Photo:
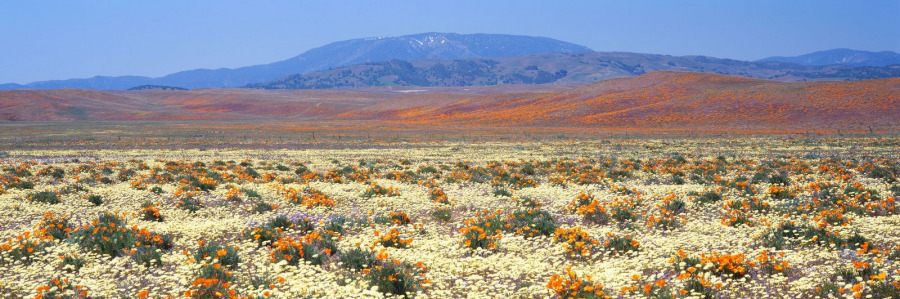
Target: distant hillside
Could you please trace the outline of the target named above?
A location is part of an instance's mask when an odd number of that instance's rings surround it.
[[[141,85],[139,86],[134,87],[127,89],[130,90],[187,90],[187,89],[179,87],[166,86],[156,85]]]
[[[564,91],[535,94],[502,94],[473,98],[414,101],[407,99],[394,99],[334,116],[333,119],[360,119],[391,120],[433,125],[476,124],[487,126],[537,126],[603,128],[693,129],[713,128],[732,129],[807,130],[815,131],[853,128],[857,129],[898,130],[900,126],[896,120],[900,118],[900,78],[843,82],[815,82],[787,83],[710,74],[679,72],[653,72],[641,76],[609,80]]]
[[[517,92],[513,89],[503,91],[498,87],[417,88],[409,89],[396,88],[382,91],[320,90],[203,89],[187,91],[167,90],[134,91],[58,90],[30,90],[0,91],[0,120],[15,121],[121,121],[204,120],[317,121],[333,122],[367,120],[383,122],[398,122],[429,127],[479,125],[485,126],[574,127],[589,129],[643,128],[649,130],[689,130],[700,129],[755,130],[759,129],[777,131],[796,130],[833,132],[837,129],[855,130],[900,131],[900,78],[838,82],[806,82],[790,83],[693,72],[651,72],[640,76],[609,80],[562,90]],[[492,93],[467,93],[471,89],[496,90]]]
[[[617,52],[586,52],[582,53],[556,53],[491,59],[421,60],[406,61],[394,60],[360,64],[323,71],[289,76],[269,82],[247,85],[251,88],[276,89],[322,89],[396,85],[401,86],[464,86],[522,84],[541,84],[555,82],[594,82],[607,79],[636,76],[653,71],[681,71],[704,72],[783,81],[876,79],[900,76],[900,69],[892,67],[805,66],[792,63],[774,62],[750,62],[699,56],[675,56]]]
[[[556,52],[565,53],[591,51],[586,47],[549,38],[498,34],[423,33],[396,37],[365,38],[336,42],[310,50],[289,59],[273,63],[230,69],[199,69],[180,72],[157,78],[127,76],[129,77],[95,77],[87,79],[73,79],[35,82],[23,85],[13,84],[1,84],[0,89],[47,89],[70,88],[106,89],[126,89],[139,85],[154,85],[179,86],[190,89],[207,88],[238,87],[253,83],[265,82],[293,74],[299,74],[361,63],[390,60],[482,58],[494,58]]]
[[[831,49],[833,50],[820,51],[798,56],[790,57],[781,57],[779,56],[766,58],[759,61],[774,61],[796,63],[804,65],[829,65],[866,66],[872,66],[879,67],[900,64],[900,53],[888,51],[876,52],[852,50],[850,49]]]

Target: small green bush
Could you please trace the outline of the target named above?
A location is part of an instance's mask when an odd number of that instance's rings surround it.
[[[129,254],[132,259],[137,263],[145,266],[146,267],[158,266],[162,265],[162,251],[154,246],[138,246],[129,253]]]
[[[65,271],[70,273],[77,272],[83,267],[86,262],[87,261],[83,258],[72,255],[67,255],[63,257],[62,262],[61,268]]]
[[[190,197],[186,198],[181,199],[177,205],[179,208],[184,209],[190,212],[191,213],[193,213],[201,209],[203,206],[200,200]]]
[[[260,194],[256,191],[252,189],[246,188],[242,188],[241,191],[243,193],[249,198],[255,198],[260,199],[262,198]]]
[[[40,192],[34,192],[27,194],[27,198],[31,201],[50,204],[57,204],[61,202],[61,201],[56,193],[52,191],[42,191]]]
[[[156,221],[160,222],[164,221],[164,217],[159,210],[153,203],[149,201],[145,201],[141,206],[142,208],[140,214],[143,220],[152,221]]]
[[[401,296],[405,296],[409,293],[413,293],[421,289],[418,279],[419,269],[405,263],[384,262],[377,266],[373,267],[365,277],[372,286],[377,286],[379,291],[387,294],[391,294]]]
[[[369,269],[377,265],[379,261],[376,257],[374,252],[357,248],[353,248],[353,249],[339,253],[339,260],[341,263],[341,267],[352,270],[359,271],[363,269]]]
[[[34,183],[27,181],[22,180],[18,180],[8,184],[7,185],[8,188],[21,189],[33,189],[34,187]]]
[[[43,217],[42,221],[37,227],[46,234],[52,237],[56,240],[65,240],[69,237],[72,230],[67,218],[64,216],[56,217],[53,213],[47,212]]]
[[[493,195],[496,196],[504,196],[508,197],[512,196],[512,193],[502,188],[498,188],[493,191]]]
[[[392,223],[399,225],[404,225],[412,223],[410,218],[406,213],[398,211],[394,211],[396,212],[390,212],[389,215]]]
[[[159,186],[155,186],[150,189],[150,192],[156,194],[160,194],[164,193],[163,189]]]
[[[212,264],[218,263],[219,264],[230,269],[235,269],[240,261],[240,258],[235,247],[227,246],[214,242],[208,242],[203,245],[201,245],[193,255],[195,260],[199,263],[203,263],[208,258],[212,260]]]
[[[92,194],[87,197],[87,200],[94,205],[97,206],[101,205],[104,202],[101,196]]]
[[[703,193],[696,198],[696,200],[702,203],[714,203],[719,201],[723,199],[722,198],[717,192],[713,191],[710,190]]]
[[[153,247],[153,249],[168,250],[172,248],[172,238],[168,235],[162,235],[153,233],[146,230],[139,230],[136,228],[127,228],[124,219],[120,218],[117,214],[108,213],[101,215],[97,221],[75,233],[72,237],[73,241],[85,249],[108,255],[112,257],[121,256],[125,253],[125,250],[134,247]]]
[[[244,238],[257,242],[260,247],[271,244],[273,242],[278,239],[282,234],[275,229],[267,225],[263,225],[261,226],[252,228],[243,232]]]
[[[450,221],[452,216],[452,212],[450,208],[442,207],[434,209],[431,213],[434,218],[440,221],[444,222],[448,222]]]
[[[509,226],[507,230],[513,231],[527,238],[539,236],[549,236],[554,233],[558,226],[553,219],[549,212],[536,209],[526,209],[524,210],[519,210],[511,214],[507,222]]]
[[[253,211],[257,213],[263,213],[268,212],[274,210],[273,205],[263,202],[259,202],[254,205]]]

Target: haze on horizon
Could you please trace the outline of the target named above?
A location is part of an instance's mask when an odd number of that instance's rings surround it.
[[[395,36],[426,32],[497,33],[548,37],[586,46],[597,51],[620,51],[676,55],[700,55],[747,60],[755,60],[771,56],[790,56],[836,48],[875,51],[900,51],[900,1],[624,1],[620,2],[594,1],[541,2],[535,1],[319,1],[167,1],[150,2],[90,1],[75,2],[11,1],[0,3],[0,26],[6,30],[0,39],[0,83],[26,83],[43,80],[131,75],[156,77],[180,71],[199,68],[232,68],[274,62],[295,56],[307,50],[337,41],[374,36]]]

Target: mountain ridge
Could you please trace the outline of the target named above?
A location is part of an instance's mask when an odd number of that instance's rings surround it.
[[[860,67],[864,66],[877,67],[881,67],[900,64],[900,53],[889,51],[879,51],[879,52],[855,50],[844,48],[833,49],[814,52],[796,56],[775,56],[762,59],[757,61],[773,61],[797,63],[797,64],[818,66],[823,65],[846,65]]]
[[[517,84],[543,84],[557,82],[576,82],[587,83],[616,78],[635,76],[654,71],[684,71],[703,72],[784,81],[874,79],[900,76],[900,66],[888,67],[805,66],[797,64],[773,61],[767,62],[751,62],[702,56],[676,56],[620,52],[582,52],[578,53],[552,53],[490,59],[421,60],[405,61],[393,60],[360,64],[311,73],[292,75],[268,82],[248,85],[249,88],[277,89],[313,89],[354,88],[372,86],[467,86]]]
[[[456,86],[460,85],[519,84],[578,81],[587,83],[610,78],[639,75],[651,71],[695,71],[787,81],[822,80],[858,80],[900,76],[900,71],[890,66],[894,62],[900,65],[900,54],[888,51],[874,52],[839,49],[821,51],[795,57],[771,57],[756,61],[745,61],[693,55],[683,56],[619,52],[594,52],[586,47],[545,37],[498,34],[466,34],[430,32],[392,37],[368,37],[335,42],[311,49],[291,58],[270,63],[236,68],[196,69],[178,72],[155,78],[136,76],[96,76],[91,78],[41,81],[24,84],[0,84],[0,90],[78,88],[104,90],[123,90],[143,85],[176,86],[189,89],[200,88],[228,88],[250,86],[265,88],[264,84],[290,77],[303,79],[297,88],[336,88],[391,85],[428,86]],[[449,82],[434,82],[411,77],[394,83],[395,78],[362,78],[373,82],[362,84],[349,82],[342,84],[315,82],[301,78],[311,73],[324,73],[361,64],[394,63],[401,60],[415,65],[423,60],[492,60],[502,58],[555,54],[572,55],[579,53],[604,53],[607,64],[618,65],[618,69],[608,66],[598,66],[596,70],[568,71],[564,75],[557,70],[546,73],[548,66],[559,63],[546,61],[542,64],[520,65],[518,69],[490,70],[487,78],[440,79]],[[647,67],[647,63],[659,62],[659,60],[688,61],[696,65],[693,69],[675,65]],[[625,60],[644,60],[643,64],[632,63]],[[386,77],[397,77],[402,74],[394,73]],[[348,80],[353,78],[334,78],[333,80]],[[434,73],[423,75],[437,77]],[[280,84],[289,89],[290,84]],[[532,66],[538,69],[524,69]]]
[[[55,80],[34,82],[22,85],[16,84],[0,84],[0,88],[19,89],[23,88],[44,89],[72,88],[113,89],[126,89],[140,85],[153,85],[176,86],[187,88],[218,88],[239,87],[247,84],[263,82],[294,74],[315,71],[357,63],[379,61],[390,59],[453,58],[490,58],[525,55],[556,51],[565,52],[578,52],[591,50],[586,47],[549,38],[517,35],[495,34],[465,34],[431,32],[393,37],[373,38],[361,38],[335,42],[311,49],[299,55],[283,60],[271,63],[237,68],[197,69],[178,72],[156,78],[133,76],[124,76],[126,82],[112,82],[111,77],[100,76],[84,79]]]

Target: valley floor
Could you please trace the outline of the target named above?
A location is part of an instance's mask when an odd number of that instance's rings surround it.
[[[498,131],[482,137],[434,133],[331,134],[300,131],[295,139],[264,131],[220,138],[206,128],[196,131],[170,131],[150,123],[141,134],[110,124],[84,127],[45,124],[14,129],[36,134],[4,133],[0,166],[0,293],[13,297],[148,298],[182,297],[327,298],[377,297],[404,294],[422,298],[479,297],[543,298],[567,295],[741,297],[897,296],[900,266],[900,210],[895,199],[900,193],[900,138],[889,136],[825,137],[806,136],[596,137],[579,132],[514,134]]]

